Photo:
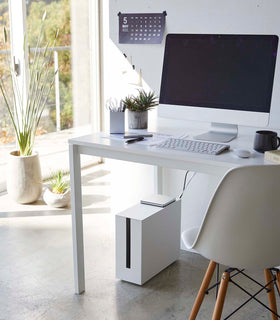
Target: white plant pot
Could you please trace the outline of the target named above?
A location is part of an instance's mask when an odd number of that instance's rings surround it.
[[[138,112],[128,110],[128,121],[129,129],[147,129],[148,117],[148,111]]]
[[[8,163],[7,180],[7,190],[10,197],[17,202],[22,204],[31,203],[39,199],[41,195],[42,191],[42,179],[41,170],[38,153],[36,152],[29,156],[20,156],[18,151],[12,151],[9,155]]]
[[[44,201],[50,206],[58,208],[61,208],[66,206],[70,203],[71,197],[70,188],[68,189],[62,194],[53,193],[49,188],[46,188],[46,189],[43,196]]]

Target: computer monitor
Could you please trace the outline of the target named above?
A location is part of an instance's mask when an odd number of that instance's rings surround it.
[[[209,133],[196,137],[197,139],[226,142],[236,137],[237,133],[237,125],[254,126],[266,126],[269,121],[274,74],[278,44],[278,36],[272,35],[185,34],[168,34],[166,40],[160,96],[159,116],[200,121],[212,122],[212,127]]]

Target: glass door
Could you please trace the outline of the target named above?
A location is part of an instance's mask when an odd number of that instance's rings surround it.
[[[48,0],[40,1],[32,0],[0,0],[0,42],[0,72],[3,73],[5,68],[5,57],[11,54],[9,47],[5,48],[3,41],[3,27],[6,26],[8,37],[10,32],[16,37],[26,32],[29,46],[31,59],[35,49],[39,28],[43,14],[46,10],[44,36],[45,44],[51,39],[59,29],[59,33],[54,50],[51,50],[53,70],[60,69],[55,78],[54,86],[51,91],[36,134],[35,145],[35,150],[39,152],[43,177],[47,178],[59,169],[67,172],[69,168],[68,153],[68,139],[77,136],[92,133],[92,114],[94,110],[90,103],[85,103],[82,108],[77,108],[73,102],[73,67],[79,70],[79,76],[87,81],[88,61],[82,53],[73,60],[72,53],[73,46],[72,41],[71,10],[71,5],[78,0]],[[1,94],[0,99],[0,192],[5,190],[7,154],[12,150],[16,148],[14,131]],[[19,24],[16,18],[9,22],[9,7],[11,17],[17,16],[21,10],[25,31]],[[82,157],[82,165],[88,165],[99,161],[91,157]],[[85,85],[79,94],[85,97],[90,95],[90,86]],[[22,8],[18,5],[22,1]],[[83,70],[86,71],[83,77]]]

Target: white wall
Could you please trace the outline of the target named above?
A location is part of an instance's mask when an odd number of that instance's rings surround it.
[[[110,37],[120,50],[133,58],[134,63],[142,68],[143,77],[148,84],[159,94],[162,64],[164,49],[164,42],[160,45],[132,45],[118,44],[118,18],[117,13],[120,11],[125,13],[142,12],[158,12],[167,11],[166,24],[166,33],[221,33],[266,34],[280,34],[280,20],[279,16],[280,8],[280,0],[215,0],[168,0],[164,1],[160,0],[144,0],[140,1],[122,0],[110,0]],[[274,90],[272,99],[271,126],[276,128],[280,126],[280,59],[278,58],[276,70]]]
[[[166,33],[231,33],[254,34],[280,34],[280,0],[272,0],[177,0],[168,1],[156,0],[144,0],[140,1],[122,0],[109,0],[110,8],[110,37],[121,52],[132,58],[135,65],[142,69],[143,78],[152,89],[159,93],[164,47],[164,42],[160,45],[127,45],[118,43],[118,12],[127,13],[147,13],[167,11],[166,24]],[[206,207],[212,194],[218,183],[218,179],[209,175],[197,174],[190,184],[182,202],[182,210],[183,214],[182,229],[199,224],[202,218],[202,209]],[[270,127],[280,128],[280,58],[278,58],[276,66],[275,81],[272,102]],[[177,170],[164,169],[164,194],[179,195],[185,174]],[[175,121],[163,121],[171,127],[186,126],[183,121],[173,122]],[[256,129],[251,129],[252,134]]]

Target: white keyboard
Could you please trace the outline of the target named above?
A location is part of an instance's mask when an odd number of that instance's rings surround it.
[[[217,155],[230,148],[230,146],[229,145],[211,142],[199,141],[183,139],[175,138],[170,138],[156,145],[159,148],[172,149],[182,151],[197,153],[208,154],[213,155]]]

